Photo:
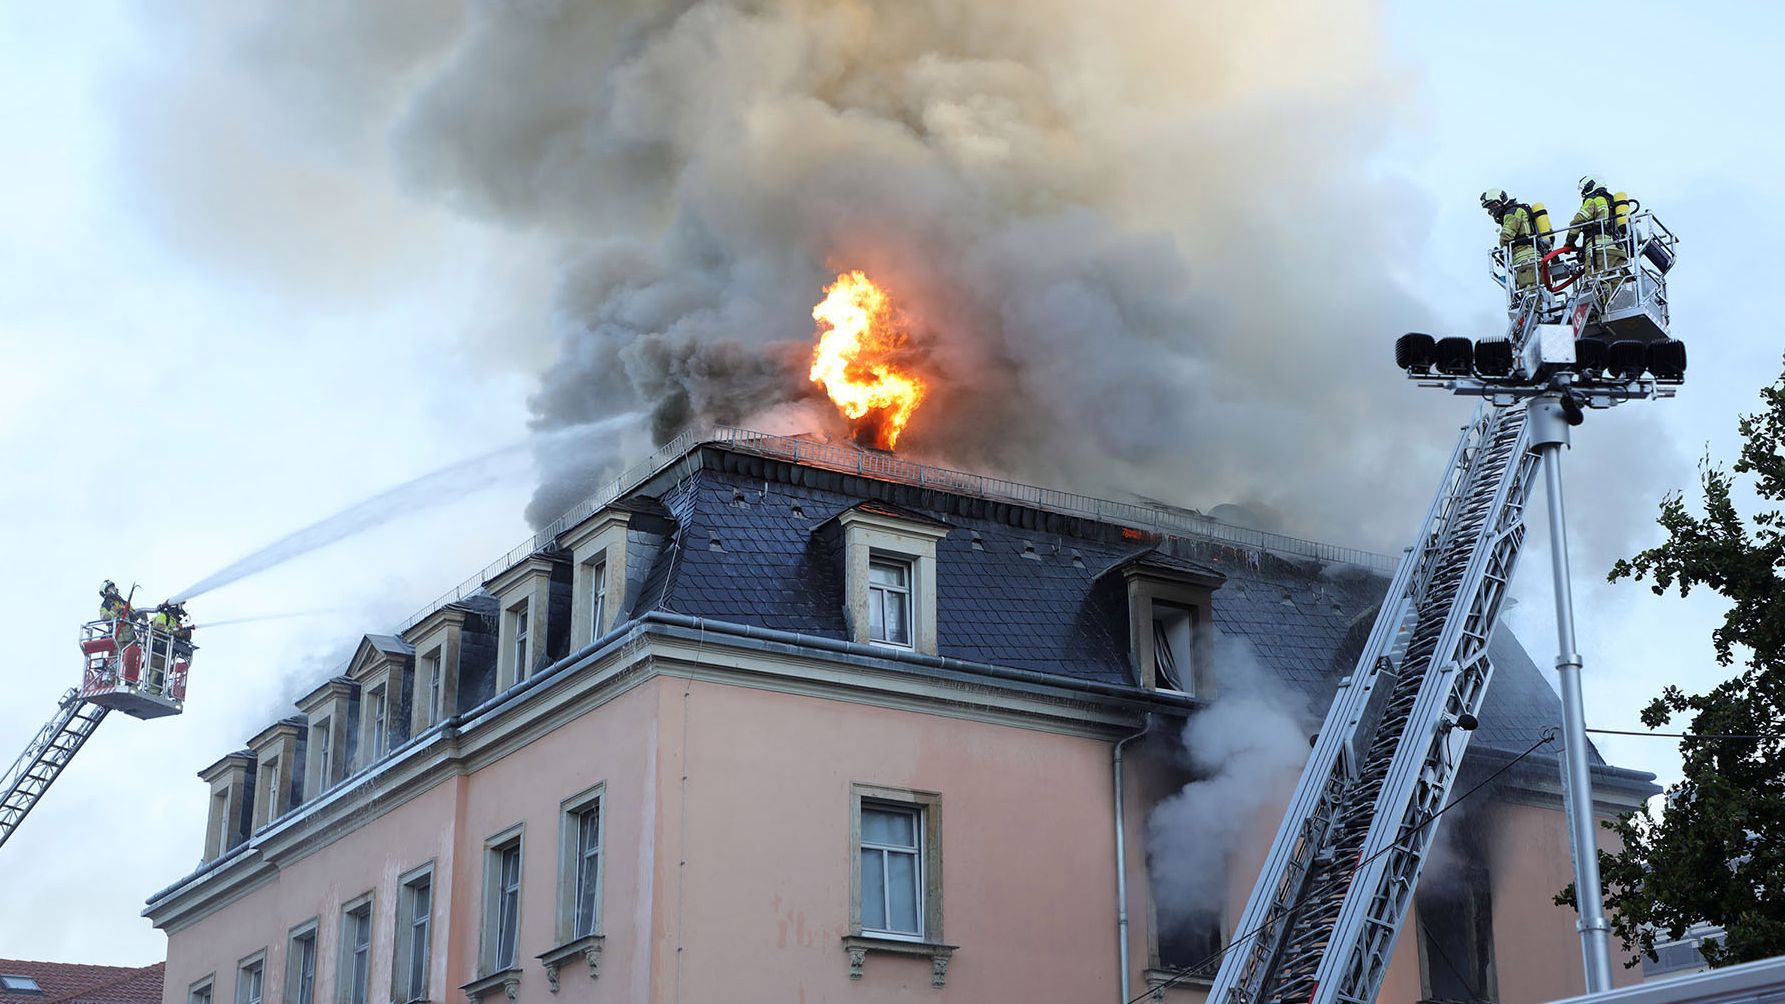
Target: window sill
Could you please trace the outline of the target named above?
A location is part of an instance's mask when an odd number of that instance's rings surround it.
[[[1215,972],[1179,976],[1179,970],[1162,967],[1145,969],[1143,976],[1148,986],[1153,992],[1153,1000],[1163,1000],[1162,988],[1169,982],[1173,988],[1181,987],[1186,989],[1205,990],[1213,986]]]
[[[923,941],[913,941],[869,935],[853,935],[843,937],[842,942],[849,959],[849,979],[862,980],[866,954],[870,951],[913,956],[928,957],[932,963],[932,987],[944,987],[948,963],[959,946]]]
[[[517,967],[499,971],[465,984],[460,988],[471,1000],[480,1002],[500,991],[511,1001],[516,999],[521,978],[521,970]]]
[[[544,968],[550,992],[556,994],[559,990],[559,968],[580,956],[587,965],[590,979],[599,978],[599,967],[605,937],[600,934],[591,934],[549,950],[537,957]]]

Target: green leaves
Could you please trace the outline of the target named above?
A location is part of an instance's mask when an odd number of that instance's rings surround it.
[[[1703,920],[1725,929],[1726,938],[1702,946],[1707,961],[1717,966],[1785,953],[1785,740],[1785,569],[1785,518],[1777,508],[1742,517],[1735,502],[1738,475],[1762,502],[1785,502],[1785,375],[1762,393],[1763,410],[1740,419],[1740,458],[1725,472],[1706,458],[1699,465],[1703,515],[1694,515],[1678,492],[1662,498],[1658,523],[1667,534],[1665,542],[1614,564],[1608,580],[1646,581],[1657,595],[1708,587],[1731,603],[1711,640],[1721,666],[1745,662],[1738,675],[1698,695],[1671,684],[1639,714],[1651,730],[1682,719],[1689,738],[1682,739],[1683,779],[1668,789],[1660,816],[1636,813],[1605,825],[1622,839],[1622,851],[1599,854],[1614,929],[1636,965],[1638,952],[1653,957],[1655,940],[1681,938],[1690,926]],[[1572,885],[1555,899],[1573,905]]]

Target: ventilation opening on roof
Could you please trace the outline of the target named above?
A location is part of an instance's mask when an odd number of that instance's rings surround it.
[[[1025,540],[1022,557],[1036,560],[1040,560],[1033,541]]]
[[[970,545],[973,550],[977,550],[984,551],[984,546],[983,539],[978,531],[970,531],[971,537]]]
[[[43,992],[42,988],[34,978],[29,976],[0,974],[0,991],[11,994],[41,996]]]
[[[1071,563],[1075,568],[1082,569],[1086,567],[1081,553],[1076,549],[1072,549],[1070,553]]]
[[[792,504],[791,509],[792,516],[799,519],[805,518],[805,512],[802,505],[796,502]]]
[[[709,532],[709,549],[713,551],[723,551],[724,549],[721,539],[716,533]]]

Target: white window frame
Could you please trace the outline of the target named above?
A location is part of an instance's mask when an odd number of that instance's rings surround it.
[[[857,782],[850,786],[850,874],[851,878],[850,923],[853,936],[875,940],[939,944],[943,938],[941,794],[890,787]],[[864,810],[875,809],[908,812],[916,816],[916,905],[920,931],[914,933],[895,931],[869,925],[863,914],[862,850],[875,848],[863,840],[862,819]]]
[[[422,664],[427,673],[427,727],[436,724],[442,719],[442,701],[444,682],[443,672],[444,658],[443,648],[437,648],[422,657]]]
[[[517,683],[527,679],[530,669],[530,647],[532,622],[531,613],[531,597],[521,599],[507,611],[511,626],[512,657],[514,661],[514,679]]]
[[[215,974],[214,972],[190,984],[187,993],[187,1004],[215,1004],[214,994]]]
[[[315,986],[320,948],[318,936],[319,918],[313,918],[294,927],[288,932],[285,963],[286,969],[283,998],[284,1004],[315,1004]],[[302,972],[300,944],[306,941],[309,947],[309,998],[305,1000],[303,992],[303,984],[306,974]]]
[[[873,549],[868,558],[868,639],[872,644],[897,649],[911,649],[915,646],[916,559],[912,556]],[[884,598],[889,595],[897,595],[903,598],[902,626],[905,640],[900,642],[889,637]],[[874,572],[877,567],[898,569],[901,582],[897,585],[880,584],[874,581]],[[880,613],[881,637],[874,636],[875,611]]]
[[[266,951],[262,949],[238,961],[237,968],[235,998],[236,1004],[263,1004],[265,996],[265,963]]]
[[[333,723],[332,716],[324,716],[317,719],[309,728],[308,741],[313,744],[317,777],[317,794],[327,791],[333,784],[331,759],[331,753],[333,742]],[[316,742],[319,731],[321,735],[320,742]]]
[[[520,967],[520,953],[521,891],[524,886],[525,870],[524,824],[519,824],[487,839],[484,845],[484,878],[480,929],[479,974],[483,977]],[[503,925],[503,901],[507,891],[504,885],[502,870],[503,857],[511,848],[517,855],[513,940],[510,958],[503,964],[504,935],[510,933]]]
[[[370,691],[371,717],[369,741],[370,749],[365,758],[367,765],[382,757],[388,748],[389,725],[389,688],[387,684],[382,684]]]
[[[864,905],[870,881],[865,860],[869,851],[878,852],[880,860],[876,878],[881,888],[882,916],[871,919],[864,910],[861,919],[863,934],[905,940],[924,940],[924,894],[925,872],[923,861],[925,842],[923,810],[916,806],[864,800],[860,809],[864,822],[864,833],[858,843],[858,867],[862,868],[861,883]],[[894,925],[890,905],[893,899],[891,861],[895,857],[910,859],[912,874],[911,892],[915,930],[902,930]],[[873,841],[865,833],[865,819],[871,813],[908,819],[911,824],[913,836],[911,844],[887,844]]]
[[[336,976],[337,991],[336,996],[338,1004],[371,1004],[371,969],[374,934],[373,895],[369,892],[348,902],[341,910],[339,958]],[[363,995],[360,999],[355,999],[355,960],[360,954],[360,947],[354,939],[354,925],[359,918],[363,918],[366,938],[364,946],[365,968],[365,983],[360,989]]]
[[[401,875],[398,882],[398,907],[395,920],[392,973],[392,1001],[396,1004],[427,1000],[433,960],[432,941],[437,903],[434,886],[434,862],[430,862]],[[425,915],[417,918],[416,910],[419,888],[426,888],[427,910]],[[413,979],[417,949],[417,928],[420,928],[420,985],[416,986]]]
[[[560,945],[603,932],[603,897],[607,831],[605,787],[604,781],[561,802],[559,897],[556,935]],[[596,844],[593,849],[586,848],[582,841],[582,821],[589,812],[594,814]],[[585,930],[579,923],[584,894],[591,896],[592,916],[590,925]],[[592,867],[584,868],[584,857],[593,857]]]
[[[589,576],[591,595],[591,641],[602,635],[606,618],[607,582],[608,563],[604,556],[590,563]]]
[[[1153,598],[1149,603],[1155,689],[1194,694],[1198,675],[1196,641],[1198,622],[1198,608],[1191,604]],[[1161,651],[1162,640],[1166,647]]]

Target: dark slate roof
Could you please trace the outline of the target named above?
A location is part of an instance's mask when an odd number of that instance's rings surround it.
[[[869,499],[879,512],[948,525],[950,531],[937,543],[938,655],[1104,683],[1134,684],[1127,648],[1126,598],[1120,577],[1102,574],[1134,562],[1226,580],[1212,593],[1212,622],[1224,636],[1244,642],[1270,672],[1306,699],[1310,717],[1323,715],[1338,678],[1351,670],[1371,627],[1388,579],[1370,570],[1205,541],[1124,539],[1120,528],[1081,521],[1053,522],[1001,506],[927,490],[883,488],[899,500]],[[842,608],[840,537],[825,528],[842,511],[865,504],[859,492],[881,491],[861,479],[839,480],[805,472],[775,480],[755,470],[734,472],[703,465],[664,490],[661,500],[677,524],[673,543],[662,550],[635,597],[633,615],[654,609],[835,639],[847,637]],[[1497,670],[1474,742],[1488,748],[1523,753],[1560,714],[1559,699],[1511,633],[1501,628],[1489,649]]]
[[[378,650],[384,653],[408,656],[414,654],[413,646],[399,637],[385,634],[366,634],[365,640]]]

